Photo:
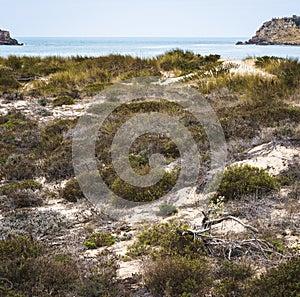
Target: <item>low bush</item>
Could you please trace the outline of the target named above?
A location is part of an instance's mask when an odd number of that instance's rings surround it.
[[[64,199],[70,202],[76,202],[80,199],[82,199],[85,197],[76,179],[74,178],[70,180],[69,180],[64,187],[60,192],[60,196]]]
[[[72,291],[75,286],[75,282],[78,278],[78,270],[74,261],[67,256],[55,257],[50,257],[46,256],[46,250],[44,246],[31,238],[19,236],[17,237],[13,236],[0,241],[0,278],[8,281],[13,284],[13,288],[6,287],[0,289],[0,296],[4,291],[7,296],[21,294],[21,296],[64,296]]]
[[[148,288],[155,297],[168,296],[172,296],[185,297],[189,296],[198,297],[206,296],[209,292],[212,284],[212,280],[210,270],[210,266],[205,258],[201,257],[191,260],[183,256],[176,255],[178,256],[160,258],[155,261],[147,265],[144,271],[144,278],[146,287]]]
[[[3,66],[0,65],[0,91],[14,90],[18,88],[20,85],[13,76],[13,72],[11,68]]]
[[[116,178],[111,186],[112,191],[117,195],[128,201],[141,202],[151,201],[159,199],[167,193],[173,188],[176,183],[179,173],[178,169],[164,174],[163,178],[157,183],[150,187],[137,187],[127,183],[120,178]]]
[[[72,160],[72,145],[71,141],[67,140],[61,143],[43,163],[42,168],[43,173],[49,181],[52,181],[73,178],[74,176],[74,170]]]
[[[120,279],[117,279],[117,270],[119,267],[117,263],[117,256],[108,252],[109,251],[105,250],[100,253],[97,259],[97,264],[92,267],[89,267],[87,272],[83,278],[81,283],[78,289],[76,296],[89,297],[94,297],[98,296],[105,297],[133,297],[133,292]]]
[[[300,277],[299,279],[300,271],[300,257],[290,259],[276,268],[271,269],[252,282],[250,287],[248,296],[267,297],[275,297],[279,296],[286,297],[299,297],[300,287]]]
[[[223,261],[220,265],[217,272],[216,272],[214,285],[213,288],[214,296],[222,296],[226,297],[241,296],[245,296],[246,288],[247,290],[247,285],[253,276],[254,273],[252,268],[248,265],[242,264],[237,264],[227,261]]]
[[[115,235],[114,237],[113,235],[103,232],[96,232],[98,233],[93,233],[84,243],[85,246],[90,249],[94,249],[100,247],[113,245],[116,241]]]
[[[180,255],[191,259],[200,257],[198,255],[204,254],[203,249],[202,242],[199,240],[195,241],[192,236],[187,235],[183,236],[182,233],[187,230],[188,226],[175,221],[171,222],[153,225],[152,227],[144,231],[137,237],[137,241],[128,249],[127,255],[132,257],[136,257],[144,255],[150,255],[154,259],[160,256],[165,256]]]
[[[4,185],[0,187],[0,195],[6,196],[5,203],[3,205],[9,208],[18,208],[27,207],[40,206],[43,201],[40,194],[35,192],[42,190],[42,185],[32,180],[25,180],[18,182],[12,182]]]
[[[224,196],[226,200],[234,200],[239,199],[243,196],[248,195],[254,195],[258,196],[264,193],[267,193],[271,191],[279,191],[279,186],[275,178],[270,175],[263,169],[245,164],[247,165],[243,165],[231,166],[226,169],[223,175],[221,183],[218,188],[217,192],[212,199],[213,200],[220,196]]]
[[[63,95],[65,96],[60,96],[54,99],[52,103],[52,106],[55,107],[65,105],[71,105],[75,104],[75,100],[71,97],[67,95]]]

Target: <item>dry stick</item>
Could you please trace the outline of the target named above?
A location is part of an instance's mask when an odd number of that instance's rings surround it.
[[[250,225],[244,223],[240,220],[235,217],[231,216],[227,216],[222,218],[210,220],[205,223],[208,224],[210,226],[221,223],[221,222],[226,220],[230,220],[230,219],[235,221],[242,225],[244,227],[251,230],[252,231],[256,233],[258,233],[258,229]]]

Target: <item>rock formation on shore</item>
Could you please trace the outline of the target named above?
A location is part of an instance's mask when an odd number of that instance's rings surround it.
[[[249,41],[243,42],[239,41],[236,45],[246,44],[269,45],[300,45],[300,16],[293,15],[292,17],[274,18],[270,21],[265,22],[259,29],[256,33],[256,35],[252,37]]]
[[[0,29],[0,45],[24,45],[20,43],[17,40],[10,37],[10,33],[8,31],[4,31]]]

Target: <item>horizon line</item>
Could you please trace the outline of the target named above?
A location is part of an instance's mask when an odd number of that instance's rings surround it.
[[[13,38],[249,38],[246,36],[139,36],[141,35],[135,36],[96,36],[98,35],[91,36],[62,35],[53,36],[55,35],[47,36],[42,36],[38,35],[34,36],[30,36],[14,35]]]

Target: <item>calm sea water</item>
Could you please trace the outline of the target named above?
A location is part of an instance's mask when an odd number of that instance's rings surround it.
[[[266,55],[271,56],[300,58],[300,47],[286,46],[258,46],[254,45],[240,46],[234,44],[239,40],[245,40],[248,38],[152,38],[73,38],[75,37],[46,38],[18,37],[18,41],[24,43],[24,46],[0,46],[0,56],[5,57],[11,55],[24,56],[38,56],[42,57],[49,56],[60,56],[64,57],[80,55],[83,56],[101,56],[111,54],[118,54],[129,55],[137,57],[153,57],[164,53],[169,50],[178,48],[186,50],[190,50],[196,53],[204,55],[211,54],[220,54],[222,58],[241,59],[251,56],[257,57]]]

